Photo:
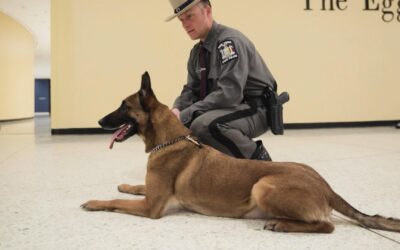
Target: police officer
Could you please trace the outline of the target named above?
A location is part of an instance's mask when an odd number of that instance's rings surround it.
[[[201,40],[192,48],[188,64],[188,73],[187,82],[181,94],[174,103],[172,111],[201,141],[229,155],[239,158],[266,160],[270,162],[271,158],[261,141],[253,141],[252,139],[266,132],[268,128],[265,103],[262,97],[264,91],[268,86],[276,90],[276,83],[272,75],[251,41],[241,33],[236,30],[217,23],[213,20],[211,4],[208,0],[169,0],[175,13],[166,20],[168,21],[178,17],[184,29],[192,40]]]

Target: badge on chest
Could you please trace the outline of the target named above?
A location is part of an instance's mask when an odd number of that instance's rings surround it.
[[[225,40],[219,43],[217,48],[219,52],[220,58],[221,63],[224,64],[230,61],[236,60],[238,57],[237,51],[233,42],[234,41],[229,40]]]

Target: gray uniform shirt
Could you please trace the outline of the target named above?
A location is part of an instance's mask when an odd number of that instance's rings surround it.
[[[208,59],[207,96],[202,100],[199,99],[201,72],[199,59],[200,47],[200,42],[195,45],[191,51],[188,63],[188,71],[187,84],[185,85],[181,94],[175,101],[173,107],[181,110],[180,117],[181,121],[186,124],[192,121],[194,113],[198,111],[205,112],[209,110],[231,108],[238,106],[243,102],[244,96],[260,96],[268,85],[274,89],[276,85],[273,77],[262,58],[251,41],[240,32],[236,30],[214,22],[210,31],[203,45],[208,50]]]

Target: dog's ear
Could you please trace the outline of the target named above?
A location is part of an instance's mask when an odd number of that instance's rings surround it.
[[[142,106],[145,111],[149,111],[151,107],[152,101],[156,99],[154,95],[153,91],[151,87],[151,82],[149,73],[146,71],[142,76],[141,88],[140,89],[139,94],[140,102]]]
[[[151,82],[149,73],[146,71],[142,76],[141,87],[140,91],[146,91],[150,89],[151,91]]]

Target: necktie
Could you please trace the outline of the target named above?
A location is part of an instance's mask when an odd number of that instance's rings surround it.
[[[201,76],[200,87],[200,100],[203,100],[207,94],[207,74],[206,55],[207,51],[203,44],[200,44],[200,53],[199,57],[200,61],[200,72]]]

